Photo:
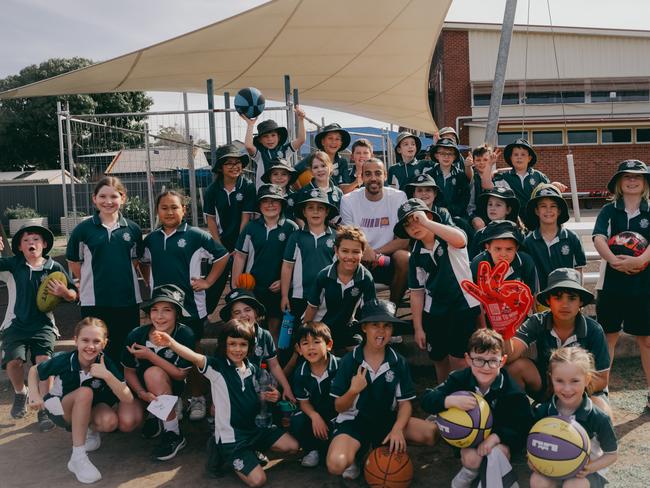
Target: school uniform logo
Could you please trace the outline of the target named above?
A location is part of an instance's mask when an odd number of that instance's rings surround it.
[[[438,247],[437,252],[436,250],[436,255],[437,253],[438,257],[441,257],[444,253],[444,249],[442,247]]]
[[[644,229],[648,228],[650,222],[646,218],[642,218],[639,223],[640,227]]]
[[[337,202],[339,199],[339,197],[337,193],[333,193],[331,197],[334,202]]]
[[[233,300],[239,296],[239,292],[237,291],[235,291],[230,294],[230,299]]]
[[[281,243],[282,242],[286,240],[286,234],[282,232],[281,231],[278,235],[278,239]]]
[[[182,238],[178,240],[177,245],[180,248],[184,248],[187,244],[186,240],[183,238]]]
[[[561,254],[565,256],[569,254],[570,250],[569,246],[567,245],[563,245],[561,248]]]
[[[294,201],[293,198],[287,198],[287,205],[291,207],[295,206],[294,205]]]
[[[173,291],[175,292],[172,292],[172,296],[174,299],[175,300],[179,302],[182,301],[183,297],[181,293],[182,292],[177,291]]]
[[[387,383],[390,383],[394,381],[395,375],[393,371],[390,370],[385,373],[385,379]]]
[[[166,349],[163,354],[164,358],[166,359],[170,359],[172,358],[174,354],[173,350],[169,349]]]
[[[255,356],[260,357],[263,355],[263,349],[261,346],[257,345],[255,348]]]
[[[313,189],[312,191],[311,189],[310,195],[313,199],[314,198],[319,196],[319,191],[317,189]]]
[[[130,233],[126,232],[122,235],[123,240],[127,242],[129,242],[131,241],[131,237]]]
[[[244,463],[242,459],[238,458],[233,460],[233,468],[237,471],[241,471],[244,467]]]
[[[334,240],[332,239],[328,239],[326,242],[327,247],[329,248],[333,248],[334,244]]]
[[[238,192],[235,196],[235,199],[239,202],[241,202],[242,201],[244,197],[243,194]]]
[[[403,212],[409,212],[412,208],[411,204],[407,202],[403,204],[401,208]]]
[[[101,387],[102,383],[103,382],[99,379],[93,379],[90,384],[91,388],[94,390],[98,389]]]
[[[451,184],[454,185],[456,185],[456,179],[454,176],[451,180]]]
[[[530,178],[529,180],[529,184],[532,186],[535,186],[536,182],[534,178]]]
[[[414,172],[414,175],[417,176],[420,174],[420,170],[418,169],[417,168]],[[418,180],[421,181],[423,180]]]
[[[626,167],[631,168],[633,168],[635,166],[635,162],[633,161],[629,161],[626,163]]]
[[[358,287],[353,287],[350,292],[351,296],[356,297],[359,295],[360,291]]]

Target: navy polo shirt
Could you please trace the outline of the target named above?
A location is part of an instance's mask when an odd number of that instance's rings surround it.
[[[506,280],[517,280],[526,284],[530,289],[534,296],[539,290],[538,278],[534,262],[530,256],[522,251],[518,251],[510,266],[506,276]],[[472,272],[472,276],[475,283],[476,281],[479,263],[486,260],[494,269],[494,263],[491,256],[486,249],[472,259],[470,266]]]
[[[40,311],[37,307],[37,296],[38,288],[48,275],[54,272],[60,272],[64,273],[68,282],[68,289],[76,290],[73,280],[59,263],[48,257],[41,267],[31,267],[21,253],[15,256],[7,258],[0,258],[0,280],[5,282],[7,286],[8,302],[4,320],[0,326],[0,330],[10,327],[15,327],[25,330],[31,330],[35,331],[44,328],[51,328],[56,329],[54,316],[52,312],[46,313]]]
[[[342,359],[337,373],[331,385],[331,395],[336,398],[344,395],[349,390],[352,377],[356,375],[360,366],[366,368],[367,387],[359,393],[357,399],[347,411],[339,413],[336,419],[337,423],[358,419],[364,421],[364,425],[371,425],[375,423],[380,426],[386,423],[385,417],[396,410],[398,402],[411,400],[415,398],[416,394],[409,367],[406,359],[389,346],[385,348],[385,358],[378,370],[374,371],[364,358],[363,345],[356,347]]]
[[[151,325],[144,325],[132,330],[128,335],[125,341],[125,346],[122,352],[121,358],[121,362],[124,367],[135,369],[141,376],[153,364],[147,360],[135,358],[127,348],[131,346],[135,343],[146,347],[153,351],[156,355],[180,369],[188,369],[192,367],[192,363],[182,358],[170,348],[157,346],[149,340],[149,334],[156,329]],[[195,347],[195,340],[193,331],[187,326],[178,323],[170,335],[170,336],[179,343],[191,349]]]
[[[524,240],[523,247],[526,253],[531,256],[535,264],[539,281],[539,285],[542,290],[546,288],[549,273],[558,268],[580,268],[586,266],[586,257],[582,243],[578,235],[569,229],[564,228],[560,228],[555,238],[550,242],[545,241],[539,229],[532,231]]]
[[[422,174],[423,170],[421,162],[416,159],[414,159],[408,163],[401,161],[393,165],[388,169],[387,178],[388,184],[394,188],[404,191],[406,186],[410,179],[419,175]]]
[[[487,392],[481,392],[478,383],[473,375],[470,367],[464,369],[453,371],[446,380],[434,389],[427,389],[420,402],[423,409],[428,413],[437,414],[445,410],[444,403],[447,396],[458,391],[468,391],[475,392],[483,396],[490,406],[493,418],[492,432],[498,435],[501,442],[515,451],[519,451],[524,447],[527,435],[533,423],[533,413],[530,403],[526,394],[510,376],[505,368],[501,368],[494,381],[490,386]]]
[[[92,388],[94,395],[102,394],[102,398],[106,398],[105,393],[109,398],[112,396],[117,399],[110,388],[103,379],[95,378],[81,369],[78,357],[78,351],[74,351],[64,352],[57,354],[50,359],[37,365],[38,376],[40,381],[46,381],[50,376],[54,377],[53,385],[49,392],[50,395],[59,397],[61,398],[77,389],[81,386],[86,386]],[[123,381],[123,376],[111,359],[107,356],[103,355],[106,369],[112,373],[119,381]],[[95,359],[95,363],[100,363],[100,355]]]
[[[116,227],[109,229],[103,225],[97,212],[93,217],[82,222],[72,231],[67,245],[66,260],[81,263],[80,295],[79,299],[82,306],[125,307],[134,305],[142,301],[136,272],[133,261],[140,258],[143,252],[142,232],[138,225],[120,215]]]
[[[427,249],[420,241],[416,241],[409,259],[408,285],[411,290],[425,290],[424,311],[433,315],[439,316],[462,311],[479,306],[479,302],[472,296],[463,290],[459,284],[464,280],[472,280],[466,247],[461,249],[450,246],[444,241],[436,239],[432,250]]]
[[[487,217],[483,215],[478,215],[477,211],[477,207],[478,197],[485,191],[482,186],[482,182],[481,177],[477,170],[473,168],[473,177],[472,182],[470,186],[470,198],[468,204],[468,214],[470,218],[479,217],[482,219],[486,219]]]
[[[267,227],[264,218],[260,217],[249,222],[244,228],[237,241],[236,250],[247,256],[244,272],[254,274],[257,288],[267,290],[272,283],[280,279],[282,259],[288,240],[299,227],[292,221],[281,217],[275,226],[271,228]]]
[[[449,176],[445,177],[440,167],[440,164],[436,164],[428,171],[431,175],[440,189],[437,199],[438,204],[448,209],[452,216],[467,217],[467,208],[469,203],[470,191],[469,182],[465,174],[464,169],[460,169],[454,165],[450,168]]]
[[[343,196],[343,192],[339,187],[335,185],[333,180],[330,178],[329,186],[327,190],[327,194],[329,203],[333,205],[338,209],[340,209],[341,200]],[[313,178],[310,183],[303,188],[299,189],[300,198],[304,198],[307,194],[311,195],[312,190],[318,190],[319,187]]]
[[[576,316],[574,333],[566,341],[562,342],[553,329],[553,319],[551,310],[531,315],[519,328],[514,337],[524,343],[528,349],[536,343],[537,356],[535,363],[540,373],[545,375],[548,370],[549,361],[552,351],[560,347],[568,347],[579,346],[592,353],[594,358],[596,372],[608,371],[610,367],[610,358],[604,331],[598,322],[580,313]]]
[[[343,284],[338,278],[337,263],[333,263],[320,271],[316,278],[315,284],[308,298],[308,304],[318,309],[313,321],[323,322],[330,328],[333,334],[335,345],[339,338],[343,340],[349,339],[344,332],[350,330],[350,323],[354,317],[358,308],[366,302],[376,299],[376,294],[373,276],[367,268],[359,264],[351,279],[347,284]]]
[[[330,227],[326,227],[325,231],[319,235],[313,234],[306,225],[304,229],[294,232],[289,239],[284,254],[284,261],[294,264],[292,280],[292,297],[301,299],[309,297],[317,275],[324,268],[333,262],[334,252],[335,231]]]
[[[597,217],[592,236],[601,235],[607,239],[624,231],[630,231],[637,232],[650,241],[650,210],[648,201],[642,200],[638,211],[630,214],[625,209],[625,205],[622,199],[607,204],[602,208]],[[627,295],[647,295],[650,291],[650,267],[634,275],[628,275],[614,269],[603,260],[601,264],[600,276],[595,289],[616,293],[621,293]]]
[[[259,143],[255,146],[257,150],[253,158],[256,164],[256,172],[255,185],[257,189],[263,184],[262,177],[265,173],[272,165],[272,161],[276,159],[283,159],[290,160],[291,156],[297,151],[293,148],[291,141],[284,141],[286,142],[271,149],[265,147]]]
[[[144,240],[144,255],[141,261],[151,265],[150,284],[151,289],[160,285],[175,284],[185,292],[184,306],[194,319],[205,317],[208,313],[206,303],[206,292],[192,290],[191,278],[197,278],[201,276],[201,264],[204,259],[211,265],[222,259],[227,259],[228,253],[222,245],[214,241],[209,233],[183,222],[175,231],[168,235],[164,231],[162,227],[150,233]]]
[[[317,376],[312,372],[310,362],[304,361],[296,370],[293,376],[292,389],[297,400],[309,401],[312,406],[326,422],[334,418],[337,414],[334,405],[334,400],[330,393],[331,383],[337,372],[341,360],[328,352],[328,362],[327,367],[321,376]]]
[[[277,350],[272,336],[268,330],[263,328],[257,324],[255,324],[255,343],[254,350],[249,355],[250,362],[258,368],[260,368],[262,362],[277,357]]]
[[[239,233],[243,213],[256,213],[256,196],[255,185],[243,176],[238,177],[234,188],[230,193],[225,189],[223,183],[223,177],[220,176],[205,190],[203,210],[204,214],[215,218],[219,235],[222,243],[229,252],[233,251]]]
[[[259,430],[255,424],[255,418],[260,409],[260,398],[255,389],[256,376],[258,368],[247,360],[245,360],[241,369],[236,368],[234,364],[226,358],[205,356],[205,365],[199,370],[210,382],[213,401],[215,405],[214,429],[215,431],[215,443],[234,443],[245,439],[255,434]]]
[[[531,197],[532,191],[541,183],[550,183],[549,178],[543,173],[529,166],[523,181],[513,168],[505,172],[496,173],[493,178],[495,186],[508,188],[512,190],[519,201],[520,205],[520,210],[519,215],[522,216],[526,213],[526,206]]]

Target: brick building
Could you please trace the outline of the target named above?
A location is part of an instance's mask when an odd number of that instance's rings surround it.
[[[498,130],[501,147],[523,134],[535,147],[539,157],[538,168],[554,180],[568,182],[566,158],[569,146],[574,156],[578,191],[603,190],[619,161],[629,158],[637,158],[650,163],[650,31],[555,27],[552,32],[547,26],[515,26],[511,44]],[[462,143],[475,147],[483,142],[500,36],[500,24],[445,23],[433,56],[430,75],[430,102],[437,125],[457,127]]]

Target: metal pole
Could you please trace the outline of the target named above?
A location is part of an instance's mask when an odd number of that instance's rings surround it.
[[[381,136],[382,144],[382,152],[386,162],[388,163],[388,156],[386,140],[387,135],[383,129],[382,132],[382,138]],[[387,165],[387,169],[389,166],[391,165]]]
[[[72,210],[73,216],[77,216],[77,209],[75,188],[74,179],[75,178],[73,153],[71,132],[71,128],[69,106],[68,102],[66,102],[66,125],[68,153],[69,169],[70,179],[71,177],[70,186],[71,196]]]
[[[581,217],[579,205],[579,201],[577,191],[577,186],[574,163],[573,154],[570,152],[566,155],[569,176],[571,191],[572,204],[574,213],[574,217],[576,222],[581,222]]]
[[[65,165],[65,152],[63,135],[62,114],[62,109],[61,102],[57,100],[57,124],[59,144],[59,153],[61,170],[62,180],[63,213],[64,217],[68,217],[67,192]],[[66,238],[69,236],[69,226],[66,225],[64,231]]]
[[[225,116],[226,139],[228,144],[232,144],[232,135],[231,116],[231,112],[227,109],[230,109],[230,99],[229,92],[224,92],[223,97],[224,95],[224,107],[226,110],[224,114]]]
[[[149,143],[150,132],[148,123],[145,121],[145,139],[146,161],[146,168],[147,190],[150,221],[150,229],[153,230],[155,226],[154,194],[153,189],[153,180],[151,168],[151,159]]]
[[[514,22],[517,0],[506,0],[505,12],[501,30],[501,35],[495,70],[494,80],[491,95],[485,139],[486,143],[495,147],[497,143],[497,133],[500,108],[504,89],[506,72],[508,57]]]
[[[194,160],[194,150],[193,139],[190,133],[190,122],[189,118],[187,93],[183,92],[183,101],[185,113],[185,135],[186,141],[190,144],[187,146],[188,168],[191,210],[192,216],[192,226],[198,227],[197,201],[196,182],[196,178]]]
[[[208,107],[209,111],[208,116],[209,125],[210,141],[210,156],[211,154],[210,162],[213,167],[216,161],[216,134],[215,130],[214,107],[214,97],[213,80],[208,78],[207,83],[207,89]]]
[[[287,126],[290,140],[293,140],[295,137],[295,128],[293,122],[293,103],[291,93],[290,75],[284,75],[285,100],[287,108]]]

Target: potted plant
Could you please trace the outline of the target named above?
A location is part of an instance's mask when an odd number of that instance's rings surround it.
[[[37,225],[48,228],[48,218],[42,216],[34,209],[17,204],[15,207],[7,207],[3,215],[9,220],[9,232],[12,237],[20,228],[27,225]]]
[[[80,211],[75,212],[69,212],[67,216],[60,217],[60,225],[61,233],[66,235],[72,232],[73,229],[81,222],[91,217]]]

